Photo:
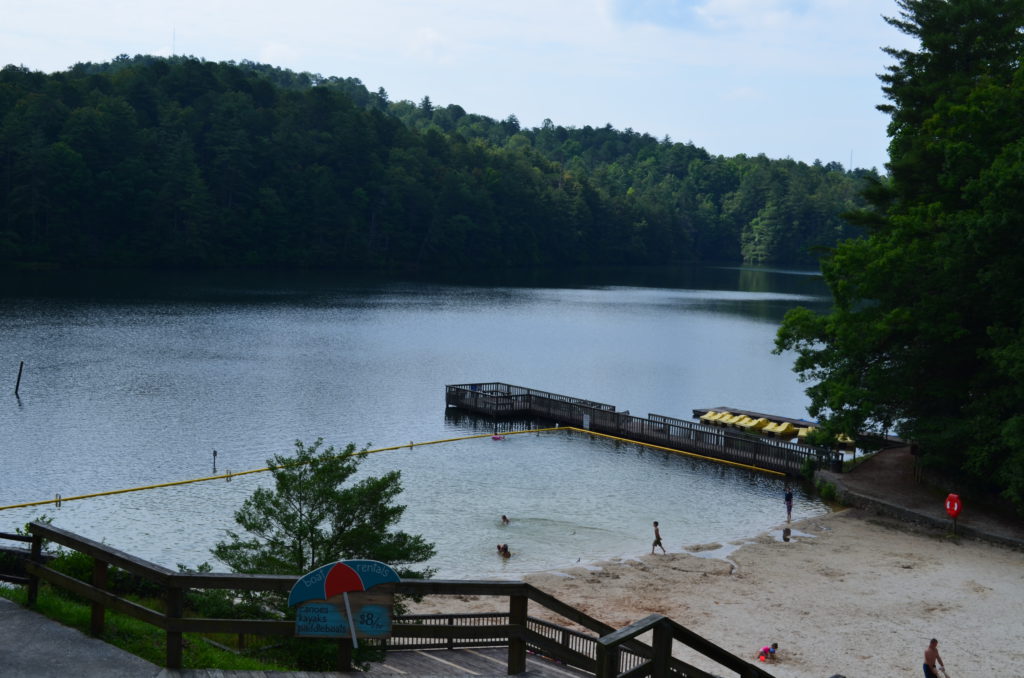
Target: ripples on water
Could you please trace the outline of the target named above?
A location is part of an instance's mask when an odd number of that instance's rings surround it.
[[[695,274],[673,286],[592,285],[496,287],[287,278],[268,280],[181,276],[157,280],[68,281],[0,288],[0,354],[13,384],[19,359],[27,363],[19,398],[0,399],[0,505],[209,476],[216,448],[218,471],[260,468],[274,453],[288,453],[295,438],[385,446],[478,433],[472,420],[444,418],[444,384],[496,380],[614,404],[640,415],[653,412],[687,419],[692,408],[726,405],[790,416],[803,416],[806,398],[790,369],[792,357],[771,355],[773,332],[787,307],[821,301],[807,276],[718,270],[706,281]],[[781,481],[774,477],[596,438],[561,433],[468,441],[370,455],[366,472],[402,469],[408,511],[401,527],[437,543],[440,577],[508,576],[615,556],[649,553],[653,520],[660,520],[667,548],[749,536],[777,525],[783,514]],[[56,517],[55,524],[169,567],[209,560],[209,548],[233,525],[232,512],[267,476],[260,474],[208,482],[0,513],[0,530],[10,531],[43,513]],[[824,512],[826,507],[798,494],[796,515]],[[516,556],[504,562],[496,556],[496,543],[508,543]],[[499,525],[503,512],[513,518],[510,526]]]
[[[784,519],[783,480],[773,476],[578,433],[560,432],[512,435],[500,441],[483,438],[382,452],[366,457],[359,474],[377,474],[400,468],[405,489],[399,500],[408,507],[400,527],[436,543],[439,552],[431,564],[441,577],[516,577],[526,573],[623,556],[634,557],[650,551],[653,520],[659,520],[666,548],[677,552],[687,545],[748,537],[776,526]],[[59,508],[29,508],[6,511],[5,520],[23,523],[43,513],[55,518],[55,524],[172,568],[179,563],[193,566],[210,559],[209,548],[234,526],[231,515],[257,486],[270,484],[269,473],[252,475],[67,502]],[[827,510],[818,500],[797,494],[794,519],[820,514]],[[507,543],[515,557],[506,561],[495,554],[497,543]],[[501,514],[510,516],[510,525],[501,524]]]

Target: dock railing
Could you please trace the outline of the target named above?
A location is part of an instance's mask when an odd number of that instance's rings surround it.
[[[0,582],[22,585],[28,584],[29,580],[24,571],[24,563],[31,554],[30,547],[32,536],[23,534],[0,532],[0,561],[9,567],[0,568]],[[11,541],[26,545],[24,546],[9,546],[4,542]]]
[[[423,596],[487,596],[505,600],[505,611],[485,614],[409,615],[393,619],[391,637],[382,642],[386,648],[398,649],[508,646],[507,673],[513,675],[526,671],[526,652],[534,652],[602,678],[678,677],[683,678],[715,678],[711,674],[671,655],[676,642],[742,678],[772,678],[769,674],[658,614],[618,631],[529,584],[519,581],[469,581],[404,579],[394,585],[396,593]],[[72,592],[91,604],[90,634],[102,636],[108,609],[160,628],[166,633],[166,668],[182,669],[184,633],[290,636],[295,634],[295,622],[284,619],[218,619],[189,616],[185,603],[189,590],[224,589],[239,591],[289,591],[299,577],[286,575],[176,572],[49,524],[34,522],[27,527],[31,535],[31,554],[25,562],[29,606],[36,605],[41,582]],[[165,610],[155,610],[106,590],[110,568],[119,568],[163,589]],[[93,562],[89,582],[62,573],[45,563],[43,548],[46,541],[90,556]],[[581,631],[529,615],[531,603],[585,630]],[[339,639],[339,671],[351,670],[351,640]],[[652,643],[641,641],[638,636],[652,629]]]
[[[498,419],[529,416],[554,422],[562,426],[574,427],[680,451],[698,454],[720,460],[792,475],[801,474],[809,460],[818,468],[842,472],[842,452],[805,444],[796,444],[760,435],[654,414],[644,418],[617,411],[614,406],[498,382],[491,383],[447,385],[445,398],[446,406]]]

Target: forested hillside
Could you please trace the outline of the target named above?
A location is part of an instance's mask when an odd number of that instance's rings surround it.
[[[45,74],[9,65],[0,72],[0,266],[47,263],[75,266],[429,268],[523,267],[610,264],[670,264],[696,260],[803,265],[815,263],[819,252],[854,234],[839,215],[862,204],[858,195],[868,171],[849,172],[837,165],[741,156],[715,157],[699,147],[610,127],[565,128],[546,121],[541,128],[523,129],[513,116],[501,121],[429,102],[390,102],[383,89],[371,94],[357,79],[329,78],[250,63],[213,63],[194,58],[121,57],[104,64],[79,64],[63,72]]]

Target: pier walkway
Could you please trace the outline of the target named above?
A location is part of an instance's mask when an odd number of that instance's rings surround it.
[[[789,475],[801,475],[810,459],[815,467],[841,472],[843,457],[842,452],[800,443],[792,443],[762,435],[753,434],[652,413],[644,417],[633,416],[628,411],[617,412],[615,406],[498,382],[446,386],[445,406],[497,419],[530,417],[550,421],[562,426],[575,427],[686,453],[695,454],[726,462]]]

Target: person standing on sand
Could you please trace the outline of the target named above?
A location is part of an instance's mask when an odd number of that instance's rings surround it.
[[[938,641],[933,638],[924,652],[924,659],[923,670],[925,678],[938,678],[935,667],[936,661],[945,672],[944,663],[939,654],[937,647]]]
[[[793,492],[791,488],[787,485],[785,489],[785,493],[784,498],[787,514],[787,522],[791,522],[791,518],[793,503]]]
[[[667,553],[662,544],[658,521],[653,521],[654,535],[654,540],[652,546],[651,554],[655,554],[655,548],[658,547],[662,548],[663,553]]]

